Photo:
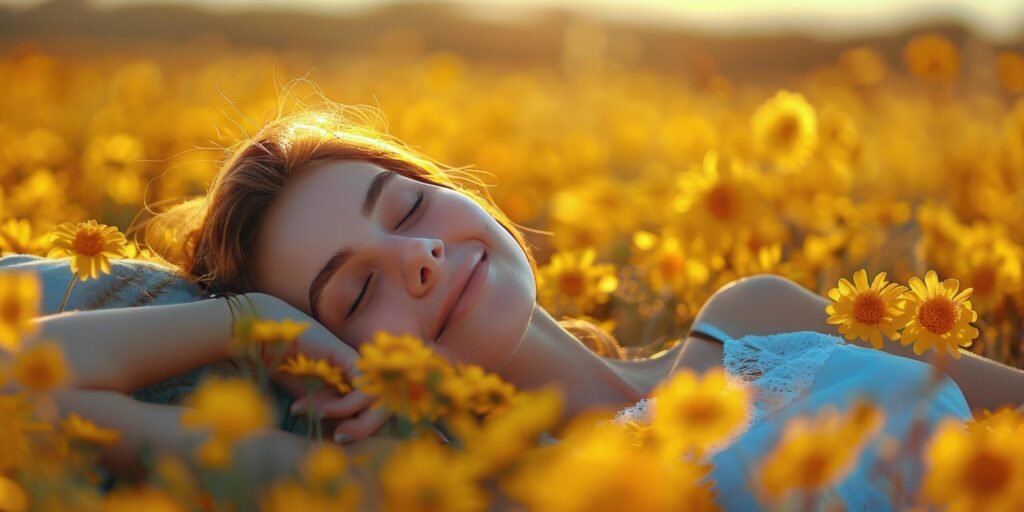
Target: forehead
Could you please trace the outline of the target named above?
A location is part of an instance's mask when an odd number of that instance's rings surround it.
[[[308,311],[308,286],[323,264],[340,248],[350,246],[366,235],[369,221],[361,212],[366,190],[374,176],[386,169],[372,163],[359,161],[333,161],[314,164],[304,170],[289,182],[267,211],[260,227],[256,247],[256,278],[258,287],[263,291],[280,297],[294,305],[300,305]]]

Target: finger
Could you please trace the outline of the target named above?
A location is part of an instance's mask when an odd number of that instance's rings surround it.
[[[372,407],[362,411],[356,416],[341,420],[334,432],[334,438],[336,442],[343,443],[349,443],[365,439],[374,433],[384,425],[390,416],[389,411],[380,408]]]
[[[339,418],[352,416],[372,406],[376,401],[376,397],[371,396],[364,393],[356,392],[340,397],[336,397],[332,400],[323,404],[321,411],[324,417],[333,418]]]

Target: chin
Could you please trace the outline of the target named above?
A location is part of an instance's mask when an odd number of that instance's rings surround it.
[[[526,280],[506,274],[514,279],[501,279],[492,284],[486,297],[479,303],[459,340],[449,346],[449,353],[460,362],[478,365],[490,372],[497,370],[519,346],[523,339],[531,320],[536,302],[536,287],[530,274]]]

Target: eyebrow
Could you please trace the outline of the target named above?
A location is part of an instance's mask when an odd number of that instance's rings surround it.
[[[308,293],[311,315],[314,320],[321,321],[318,317],[318,302],[323,289],[332,277],[352,256],[352,251],[343,247],[330,257],[311,282]],[[385,186],[397,174],[391,171],[383,171],[375,175],[367,189],[362,208],[362,215],[367,218],[371,217]]]

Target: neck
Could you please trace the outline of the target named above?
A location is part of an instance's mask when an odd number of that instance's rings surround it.
[[[616,411],[637,401],[645,396],[643,390],[614,369],[607,361],[595,354],[561,326],[540,305],[535,305],[529,326],[518,348],[498,371],[499,375],[520,389],[527,390],[554,384],[563,390],[566,399],[562,420],[574,418],[584,411],[601,408],[610,408]]]

